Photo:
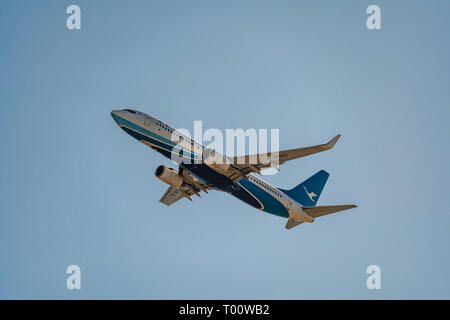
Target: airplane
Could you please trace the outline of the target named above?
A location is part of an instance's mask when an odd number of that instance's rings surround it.
[[[159,201],[168,206],[183,198],[191,200],[193,195],[200,197],[200,192],[207,193],[211,190],[219,190],[230,194],[255,208],[287,219],[285,229],[291,229],[305,222],[313,223],[316,218],[356,207],[356,205],[315,206],[330,175],[325,171],[321,170],[292,189],[275,188],[252,173],[261,174],[261,170],[273,167],[275,162],[257,160],[256,163],[250,163],[250,159],[255,159],[254,155],[239,156],[230,158],[220,154],[214,150],[208,150],[202,145],[191,139],[167,124],[140,111],[129,109],[111,111],[112,118],[126,133],[168,158],[173,160],[173,154],[188,154],[191,161],[179,161],[177,170],[161,165],[156,168],[154,175],[169,186]],[[281,165],[288,161],[328,150],[334,147],[341,135],[338,135],[327,143],[308,147],[279,151],[276,165]],[[271,153],[257,155],[256,159],[273,159]],[[203,157],[208,153],[207,160]],[[216,161],[221,158],[226,161]]]

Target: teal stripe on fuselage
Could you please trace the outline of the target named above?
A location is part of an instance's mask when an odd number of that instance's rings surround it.
[[[166,146],[169,151],[171,151],[174,147],[178,146],[178,148],[180,147],[188,154],[190,154],[191,159],[197,159],[201,158],[200,156],[193,152],[180,145],[153,132],[139,126],[134,123],[127,120],[116,115],[115,116],[119,121],[121,125],[125,126],[137,132],[151,137],[155,139],[159,140],[160,144],[159,145],[163,147]]]

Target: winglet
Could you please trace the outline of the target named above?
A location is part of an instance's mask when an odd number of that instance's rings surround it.
[[[334,147],[334,146],[337,142],[341,136],[339,133],[338,135],[337,135],[327,143],[324,145],[323,146],[328,150]]]

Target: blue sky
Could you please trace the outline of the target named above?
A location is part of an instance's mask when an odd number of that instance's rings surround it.
[[[450,267],[450,214],[447,204],[450,155],[448,145],[450,135],[449,2],[394,1],[3,1],[0,13],[0,93],[2,124],[0,128],[1,165],[0,200],[0,298],[57,298],[61,299],[124,298],[152,299],[171,298],[343,299],[450,298],[448,271]],[[185,199],[168,208],[157,202],[167,187],[153,176],[156,166],[171,162],[124,134],[111,119],[109,111],[118,107],[139,109],[176,127],[193,128],[193,120],[202,120],[205,128],[280,128],[280,148],[293,148],[325,142],[339,132],[343,137],[332,151],[286,163],[278,175],[264,178],[271,184],[289,189],[323,168],[331,174],[318,205],[357,203],[358,208],[286,231],[283,219],[258,211],[224,193],[212,192],[191,203]],[[82,290],[67,291],[65,269],[72,264],[81,266]],[[82,30],[66,30],[66,6],[79,4],[82,14]],[[366,7],[377,3],[381,8],[382,30],[369,31],[366,27]],[[382,290],[366,289],[366,267],[372,264],[380,265]]]

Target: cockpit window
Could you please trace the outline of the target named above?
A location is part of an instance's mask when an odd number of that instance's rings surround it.
[[[124,109],[124,111],[127,111],[131,113],[136,114],[136,111],[129,109]]]

